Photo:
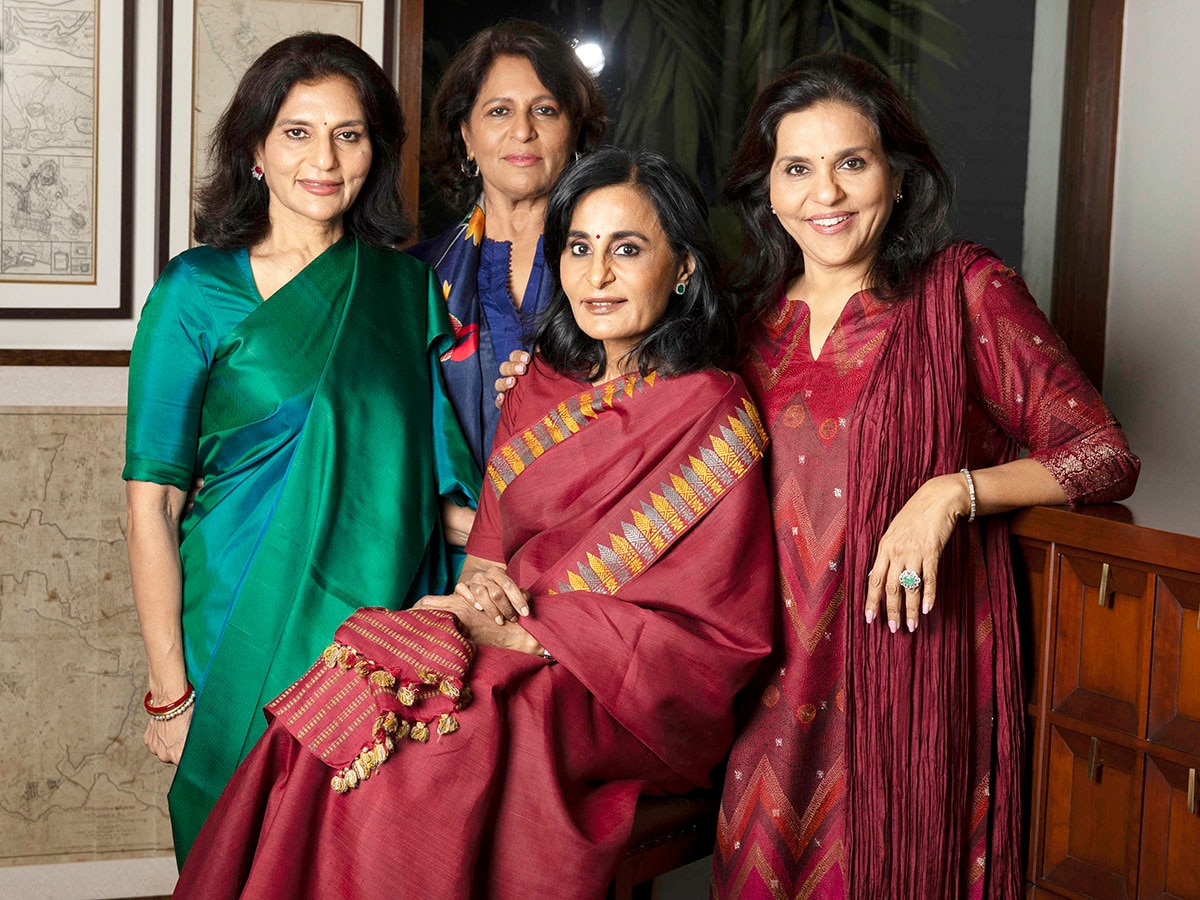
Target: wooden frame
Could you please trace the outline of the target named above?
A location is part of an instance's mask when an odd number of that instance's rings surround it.
[[[1115,165],[1124,0],[1071,0],[1067,50],[1056,248],[1052,311],[1053,324],[1093,383],[1100,389],[1103,376]]]
[[[0,319],[128,319],[132,310],[134,73],[136,63],[135,0],[103,6],[97,1],[93,4],[46,9],[43,19],[30,20],[31,30],[43,25],[46,34],[63,35],[60,46],[29,41],[41,55],[23,60],[19,37],[6,62],[10,81],[18,81],[22,71],[39,89],[36,97],[54,96],[53,84],[72,81],[69,73],[81,71],[79,52],[92,53],[92,108],[84,126],[72,127],[84,111],[68,108],[75,89],[88,87],[86,81],[60,93],[61,106],[43,99],[45,124],[36,130],[44,134],[44,143],[20,147],[9,143],[4,154],[5,225],[15,237],[4,236],[4,255],[29,259],[34,269],[26,278],[0,274],[5,302],[0,304]],[[89,158],[76,153],[85,134],[90,141],[90,174],[77,164]],[[91,45],[75,46],[70,42],[75,35],[90,35]],[[14,171],[40,161],[37,170]],[[21,193],[18,178],[27,180],[28,190]],[[51,70],[53,77],[38,76],[38,70]],[[44,229],[42,237],[28,236]]]

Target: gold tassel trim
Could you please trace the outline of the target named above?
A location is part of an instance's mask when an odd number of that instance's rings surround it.
[[[460,709],[471,700],[470,689],[453,676],[442,676],[430,671],[417,672],[418,681],[398,685],[396,676],[389,670],[360,655],[351,647],[334,642],[322,652],[321,657],[327,667],[353,671],[373,686],[394,694],[401,704],[412,707],[421,699],[433,695],[421,691],[422,686],[431,686],[439,693],[455,701],[455,710]],[[373,772],[389,758],[399,741],[408,740],[425,743],[430,739],[432,722],[406,720],[389,711],[376,718],[372,726],[373,744],[364,746],[356,758],[347,766],[338,770],[331,778],[331,790],[343,795],[368,780]],[[440,736],[455,733],[461,725],[454,713],[444,713],[438,716],[435,731]]]
[[[400,703],[406,706],[413,706],[417,699],[415,690],[409,685],[403,685],[395,690],[396,696]]]
[[[371,683],[386,690],[394,688],[396,681],[393,675],[385,669],[378,669],[370,673],[369,679]]]

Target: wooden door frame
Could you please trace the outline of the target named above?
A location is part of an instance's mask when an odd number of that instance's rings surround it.
[[[1052,322],[1092,382],[1101,388],[1104,364],[1121,60],[1125,0],[1070,0],[1064,88],[1063,133],[1060,166],[1055,262],[1052,295]]]

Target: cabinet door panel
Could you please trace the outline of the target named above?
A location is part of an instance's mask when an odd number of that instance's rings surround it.
[[[1150,690],[1149,734],[1150,740],[1193,754],[1200,755],[1200,583],[1161,575],[1157,580],[1155,621]]]
[[[1144,650],[1151,621],[1152,601],[1149,572],[1073,551],[1059,554],[1057,631],[1055,645],[1053,708],[1057,711],[1140,737],[1144,720]]]
[[[1140,765],[1136,751],[1052,724],[1049,734],[1045,832],[1041,881],[1099,900],[1121,900],[1134,896],[1140,801]]]
[[[1139,880],[1141,897],[1157,900],[1200,900],[1200,808],[1188,809],[1189,787],[1195,792],[1194,782],[1200,775],[1195,769],[1150,756],[1146,759],[1142,836],[1142,849]]]

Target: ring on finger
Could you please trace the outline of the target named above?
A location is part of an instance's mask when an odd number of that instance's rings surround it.
[[[898,580],[899,584],[906,590],[911,591],[917,590],[922,585],[922,578],[915,570],[905,568],[899,575]]]

